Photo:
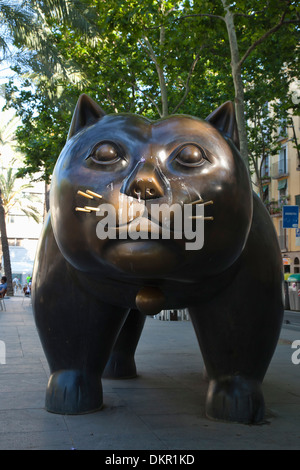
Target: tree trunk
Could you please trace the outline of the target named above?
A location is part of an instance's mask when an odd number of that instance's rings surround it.
[[[161,93],[162,110],[160,114],[160,117],[167,117],[169,113],[168,112],[168,103],[167,90],[165,78],[163,70],[161,67],[148,38],[145,35],[144,39],[149,56],[153,61],[155,65],[159,80],[159,82]],[[161,39],[162,41],[162,37],[161,35]]]
[[[232,74],[235,92],[235,103],[236,117],[239,136],[240,144],[240,153],[248,169],[249,169],[248,152],[248,148],[245,113],[244,98],[244,89],[242,79],[238,45],[234,23],[234,18],[232,13],[227,5],[226,0],[222,0],[223,7],[226,12],[225,17],[225,21],[227,29],[231,53],[231,64]]]
[[[50,188],[50,184],[48,184],[45,180],[44,189],[44,206],[43,223],[45,220],[47,215],[50,208],[49,205]]]
[[[10,257],[8,242],[6,228],[5,213],[2,202],[1,188],[0,190],[0,222],[1,240],[2,248],[4,263],[4,271],[7,278],[7,295],[13,296],[14,294],[12,283],[12,277]]]

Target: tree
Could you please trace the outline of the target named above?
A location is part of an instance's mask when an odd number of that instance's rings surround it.
[[[230,61],[232,77],[235,93],[234,99],[235,103],[237,123],[239,134],[240,146],[240,150],[242,157],[248,166],[248,149],[246,125],[246,114],[244,93],[245,85],[242,71],[249,56],[263,43],[270,37],[272,37],[284,26],[300,24],[299,6],[297,10],[297,3],[289,0],[274,1],[270,0],[268,2],[254,1],[246,1],[242,0],[234,2],[229,2],[229,0],[220,0],[223,8],[223,12],[209,11],[203,12],[203,4],[208,6],[210,2],[198,2],[199,13],[196,8],[192,11],[185,14],[184,17],[198,18],[203,18],[210,17],[220,24],[224,22],[226,26],[228,41],[230,48]],[[296,29],[293,31],[286,32],[286,36],[290,35],[294,39],[292,50],[295,54],[297,43]],[[283,58],[280,65],[283,66]],[[259,60],[259,67],[261,63]]]
[[[86,35],[80,35],[71,23],[68,16],[64,25],[54,15],[55,9],[43,15],[50,25],[48,41],[55,46],[64,63],[64,67],[68,72],[68,81],[62,71],[54,74],[50,78],[44,74],[35,75],[31,82],[35,84],[33,91],[27,79],[21,92],[12,86],[8,88],[8,94],[17,110],[22,117],[24,128],[18,132],[18,139],[22,148],[26,153],[26,172],[34,171],[44,165],[46,179],[51,173],[54,163],[64,142],[61,138],[62,132],[66,136],[66,125],[70,123],[72,111],[79,95],[83,91],[91,95],[108,112],[136,112],[155,119],[176,112],[194,114],[204,117],[215,107],[232,96],[228,71],[216,74],[217,62],[223,62],[224,42],[214,30],[208,35],[207,31],[191,32],[183,42],[176,32],[177,27],[176,20],[180,12],[181,2],[155,2],[148,0],[142,3],[136,1],[124,2],[120,9],[120,2],[105,3],[98,1],[76,2],[76,6],[83,5],[90,11],[94,11],[93,23],[89,17],[92,29],[96,32],[92,39]],[[32,65],[35,71],[41,70],[41,60],[38,56]],[[204,49],[210,52],[210,58],[201,55]],[[215,47],[211,47],[211,35],[215,35]],[[179,23],[180,29],[186,32],[186,24]],[[219,86],[218,96],[214,91],[216,82]],[[222,81],[226,82],[226,86],[222,86]]]
[[[256,19],[261,14],[266,15],[266,8],[268,9],[268,13],[272,12],[272,16],[263,28],[257,28],[256,35],[242,57],[240,56],[237,37],[234,22],[234,16],[227,0],[222,0],[223,7],[226,12],[225,19],[231,51],[231,61],[232,75],[235,88],[235,98],[237,121],[239,133],[241,149],[241,154],[245,161],[248,162],[248,151],[246,125],[245,112],[244,86],[243,83],[241,69],[247,58],[252,52],[256,48],[270,36],[275,34],[283,25],[287,25],[293,23],[300,23],[298,14],[293,15],[295,8],[295,2],[288,1],[280,2],[270,2],[259,11],[252,11],[248,16]]]
[[[24,51],[18,53],[10,48],[12,41],[18,41],[22,42],[33,33],[33,29],[35,29],[35,24],[33,18],[33,13],[27,0],[22,0],[18,2],[7,0],[2,0],[0,3],[0,64],[5,58],[15,63],[21,60],[24,53]]]
[[[33,186],[30,184],[24,184],[16,186],[17,173],[13,171],[12,166],[4,173],[0,173],[0,219],[1,241],[4,263],[5,272],[8,282],[8,294],[13,296],[12,279],[11,266],[8,242],[6,228],[7,217],[9,213],[13,208],[24,213],[28,217],[32,217],[38,224],[40,221],[40,215],[38,210],[33,203],[40,202],[35,196],[30,194],[28,191]]]
[[[5,214],[2,199],[1,187],[0,189],[0,221],[1,241],[2,249],[5,269],[5,273],[7,278],[7,289],[8,295],[14,295],[14,293],[12,283],[12,278],[10,258],[8,242],[6,230]]]
[[[2,251],[1,256],[3,255],[5,269],[5,273],[7,278],[8,286],[8,294],[13,295],[12,279],[11,268],[10,256],[7,236],[6,225],[5,209],[3,204],[2,191],[2,186],[0,182],[0,222],[1,244]],[[2,113],[1,118],[2,116],[0,127],[0,143],[2,147],[2,152],[6,144],[13,144],[15,141],[15,131],[17,123],[16,120],[16,115],[8,118],[6,113]],[[3,154],[2,157],[3,160]]]
[[[295,53],[299,20],[296,2],[288,0],[269,0],[267,4],[261,0],[239,0],[230,4],[225,0],[196,2],[163,0],[146,0],[142,3],[135,0],[113,0],[109,2],[85,0],[75,2],[54,0],[30,2],[38,13],[39,21],[43,21],[49,42],[57,53],[63,66],[50,76],[45,67],[45,58],[41,49],[31,66],[40,74],[34,92],[24,92],[21,101],[15,89],[14,102],[21,114],[25,114],[23,137],[31,132],[31,144],[27,153],[29,168],[40,168],[39,162],[45,164],[47,177],[54,161],[58,141],[47,128],[46,103],[54,125],[62,109],[65,118],[70,122],[75,96],[85,90],[108,111],[130,111],[144,114],[151,118],[162,117],[178,111],[203,117],[223,101],[230,99],[235,100],[242,155],[246,163],[248,158],[246,128],[248,79],[258,74],[271,85],[276,81],[276,75],[286,61],[289,71],[294,72],[296,64]],[[44,108],[40,122],[34,117],[34,112],[41,109],[40,102]],[[49,156],[44,157],[42,142]],[[58,99],[57,91],[64,87]],[[39,142],[33,142],[37,134]],[[30,106],[31,117],[27,111]],[[61,131],[66,128],[61,124]]]
[[[278,128],[283,122],[281,118],[282,114],[278,112],[278,106],[274,103],[272,107],[267,101],[260,106],[254,102],[251,107],[248,107],[248,114],[250,118],[248,126],[248,133],[249,163],[250,169],[255,175],[255,179],[260,197],[263,202],[269,202],[265,201],[264,186],[264,180],[270,178],[270,174],[266,174],[266,170],[269,168],[268,159],[273,155],[277,154],[281,146],[280,142],[277,137]]]
[[[47,88],[44,83],[45,79],[38,82],[34,91],[30,90],[22,90],[18,99],[15,99],[15,105],[18,111],[22,116],[23,125],[18,128],[16,132],[16,137],[18,140],[18,149],[21,154],[25,156],[25,165],[19,169],[18,176],[22,177],[42,172],[45,180],[49,182],[56,160],[65,143],[72,112],[80,91],[72,88],[71,91],[66,90],[61,94],[50,93],[50,90],[55,90],[54,86]]]
[[[16,159],[17,154],[15,148],[16,142],[16,129],[20,120],[10,112],[2,112],[0,116],[0,142],[2,169],[0,169],[0,220],[1,242],[1,256],[4,260],[5,273],[8,280],[8,291],[9,295],[13,295],[11,272],[11,266],[9,248],[7,236],[6,225],[7,216],[12,207],[17,208],[27,216],[34,218],[38,223],[39,217],[38,211],[34,206],[35,198],[25,191],[33,187],[29,184],[23,184],[16,187],[16,180],[17,174],[13,169],[15,161],[11,156],[13,154]],[[6,171],[3,169],[4,157],[6,157],[6,165],[10,165]]]
[[[34,203],[40,202],[38,198],[28,192],[29,189],[33,188],[32,184],[28,183],[25,183],[21,185],[16,185],[17,176],[17,172],[13,171],[13,167],[9,167],[5,173],[4,172],[0,173],[0,185],[2,197],[2,203],[4,210],[5,217],[7,217],[9,213],[12,209],[20,211],[26,216],[34,219],[38,224],[40,221],[40,214]],[[12,160],[11,165],[15,164]]]
[[[20,122],[16,115],[14,114],[11,116],[4,112],[3,111],[0,115],[0,145],[4,146],[7,144],[11,145],[15,145],[16,143],[15,133],[18,126]]]

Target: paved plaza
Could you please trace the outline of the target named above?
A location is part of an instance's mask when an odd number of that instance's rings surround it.
[[[291,322],[283,325],[279,342],[263,384],[267,412],[265,423],[258,425],[231,424],[207,420],[204,410],[205,398],[208,385],[202,374],[203,364],[192,325],[189,321],[164,321],[148,318],[137,350],[136,359],[139,377],[131,380],[103,380],[105,407],[99,412],[78,416],[65,416],[48,413],[44,408],[45,391],[49,374],[47,363],[35,327],[30,299],[19,297],[14,297],[6,300],[6,311],[0,311],[0,339],[2,347],[2,360],[0,366],[0,450],[120,450],[156,450],[167,453],[177,450],[189,451],[205,449],[300,449],[300,365],[292,363],[292,354],[298,352],[291,347],[294,340],[300,340],[300,326]],[[5,345],[5,361],[3,354]]]

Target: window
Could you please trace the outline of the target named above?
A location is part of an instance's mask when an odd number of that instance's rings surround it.
[[[266,203],[268,202],[270,198],[269,197],[269,185],[264,185],[263,188],[263,202]]]
[[[287,161],[287,150],[286,146],[283,146],[280,151],[279,155],[278,166],[278,171],[279,175],[282,175],[287,174],[288,170]]]
[[[283,203],[285,203],[285,198],[287,194],[287,179],[283,179],[278,181],[278,199],[280,204]]]
[[[282,116],[278,115],[278,138],[279,140],[285,138],[286,138],[287,134],[287,121],[285,116]]]
[[[270,159],[268,154],[263,161],[261,168],[261,178],[268,178],[270,175]]]

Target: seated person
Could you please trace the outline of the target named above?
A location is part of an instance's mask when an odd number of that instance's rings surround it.
[[[3,297],[7,289],[7,280],[6,276],[4,276],[1,278],[0,289],[0,297]]]
[[[26,296],[30,296],[31,292],[32,279],[31,277],[27,279],[27,284],[24,286],[23,291],[25,295]]]

